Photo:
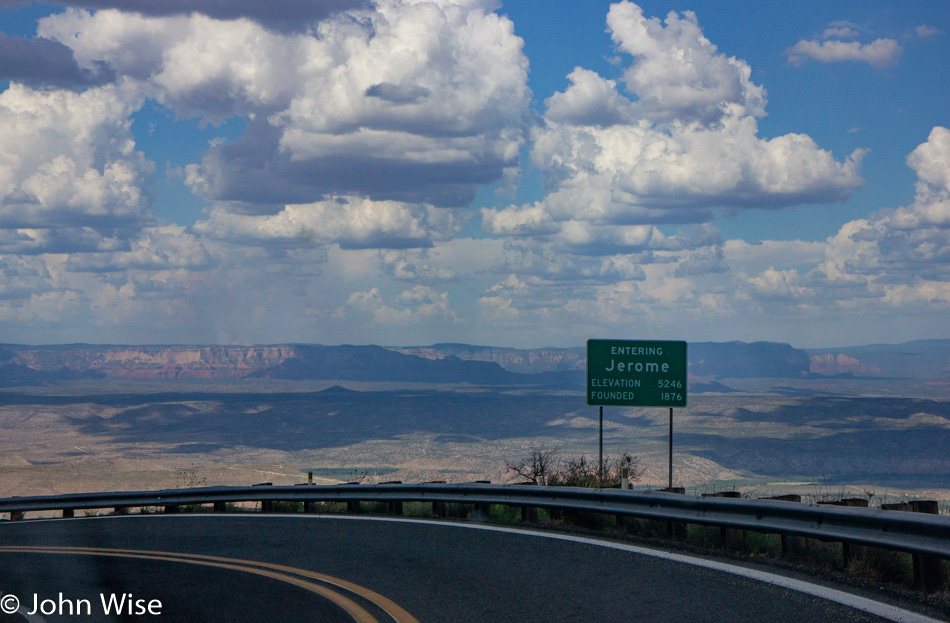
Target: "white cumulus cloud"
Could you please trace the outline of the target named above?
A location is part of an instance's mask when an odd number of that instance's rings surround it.
[[[658,18],[646,18],[639,6],[625,0],[611,6],[607,17],[608,29],[621,50],[633,56],[633,62],[623,75],[628,91],[637,95],[640,115],[652,120],[668,120],[712,122],[722,117],[725,104],[739,107],[744,115],[763,116],[766,98],[764,88],[751,82],[751,67],[744,61],[718,53],[717,47],[704,36],[694,13],[686,10],[680,15],[671,11],[662,23]]]
[[[136,107],[113,86],[95,87],[79,93],[66,90],[36,90],[14,83],[0,94],[0,227],[33,229],[94,228],[101,231],[140,226],[150,220],[149,201],[144,188],[152,172],[152,165],[135,146],[128,117]]]
[[[397,294],[391,305],[386,301],[377,288],[362,292],[354,292],[347,301],[347,306],[371,313],[373,321],[378,325],[396,327],[415,325],[426,322],[445,322],[452,324],[459,322],[459,318],[451,306],[447,292],[439,292],[428,286],[418,285]]]
[[[818,264],[808,277],[818,285],[849,288],[852,296],[870,298],[897,306],[931,305],[947,303],[945,293],[950,282],[950,164],[950,129],[935,126],[927,139],[908,156],[907,161],[918,177],[914,202],[907,206],[881,211],[866,218],[848,222],[828,241],[825,260]]]
[[[765,89],[751,81],[751,67],[743,60],[723,55],[704,35],[694,13],[669,13],[664,20],[646,17],[639,6],[626,1],[612,5],[607,17],[608,29],[619,49],[632,58],[620,81],[608,80],[585,68],[574,68],[567,89],[548,98],[544,122],[532,131],[531,158],[544,173],[546,196],[534,204],[482,210],[482,227],[487,233],[515,238],[556,239],[567,252],[607,255],[664,247],[657,225],[712,222],[720,209],[780,208],[799,204],[844,201],[863,183],[858,170],[866,150],[859,149],[840,161],[805,134],[788,134],[772,138],[760,137],[757,119],[765,114]],[[691,270],[722,269],[713,256],[694,255]]]
[[[867,63],[873,67],[885,67],[895,65],[904,49],[896,40],[888,38],[880,38],[866,44],[858,41],[843,41],[839,38],[820,41],[816,40],[801,40],[787,50],[788,61],[797,66],[810,60],[828,63],[847,61]],[[843,33],[826,30],[824,35],[850,38],[858,34],[851,30]]]
[[[420,206],[392,201],[374,201],[359,197],[337,197],[321,202],[288,205],[274,215],[238,214],[221,209],[214,210],[208,219],[195,224],[193,231],[218,239],[267,246],[284,246],[338,244],[343,248],[393,248],[431,247],[434,240],[448,238],[457,228],[450,212],[428,206]]]
[[[383,0],[332,14],[307,32],[282,33],[247,19],[223,20],[198,13],[156,17],[110,10],[91,12],[73,9],[42,19],[39,33],[70,48],[82,69],[108,64],[118,75],[180,115],[216,123],[235,115],[243,116],[249,129],[239,142],[213,148],[187,175],[191,190],[211,200],[240,201],[250,205],[302,204],[341,194],[459,207],[469,204],[478,186],[502,179],[517,167],[528,116],[527,60],[510,19],[493,13],[493,2]]]
[[[338,11],[350,8],[364,7],[369,4],[368,0],[269,0],[265,2],[256,0],[53,0],[53,2],[73,7],[83,7],[93,9],[116,9],[153,16],[165,16],[188,15],[196,13],[224,20],[231,20],[244,18],[253,20],[272,29],[290,31],[305,31],[315,23]]]

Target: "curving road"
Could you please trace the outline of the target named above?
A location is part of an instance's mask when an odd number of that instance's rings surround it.
[[[455,524],[374,519],[362,517],[173,515],[39,521],[0,524],[0,607],[13,612],[13,595],[19,600],[19,611],[0,615],[0,622],[159,620],[168,621],[344,621],[377,622],[604,621],[722,621],[928,621],[886,606],[876,610],[887,618],[864,611],[869,605],[859,598],[850,606],[798,590],[794,581],[781,586],[717,569],[718,563],[686,564],[686,557],[665,555],[629,546],[604,546],[588,539],[575,540],[544,534]]]

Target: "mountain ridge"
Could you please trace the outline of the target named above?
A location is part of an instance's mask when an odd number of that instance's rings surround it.
[[[523,349],[455,343],[439,343],[428,346],[326,345],[313,344],[233,345],[104,345],[82,344],[42,345],[0,344],[0,385],[17,385],[89,378],[238,380],[247,379],[390,381],[439,383],[572,385],[583,382],[586,365],[585,347]],[[825,349],[798,349],[781,342],[693,342],[688,345],[688,372],[695,381],[731,378],[804,378],[825,377],[936,378],[950,373],[950,340],[917,340],[901,344]]]

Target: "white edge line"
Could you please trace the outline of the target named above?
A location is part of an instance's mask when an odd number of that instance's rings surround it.
[[[463,523],[428,519],[312,514],[300,516],[267,513],[249,514],[157,514],[87,517],[78,519],[130,519],[153,518],[161,519],[207,517],[234,519],[252,519],[268,517],[302,519],[320,519],[420,524],[507,533],[572,542],[618,550],[706,568],[747,578],[821,598],[863,611],[899,623],[946,623],[946,621],[933,618],[898,607],[842,591],[772,573],[717,561],[638,546],[587,537],[535,530],[493,525]],[[28,523],[51,521],[76,521],[77,519],[50,518],[33,520]],[[0,525],[25,525],[19,522],[4,522]]]

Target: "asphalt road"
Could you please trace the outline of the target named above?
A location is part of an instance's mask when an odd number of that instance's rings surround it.
[[[887,620],[829,600],[722,571],[587,543],[449,525],[341,518],[259,516],[144,516],[7,523],[0,526],[0,607],[13,611],[12,595],[20,601],[18,614],[0,614],[0,622],[85,621],[320,621],[485,623],[498,621],[561,622],[661,621],[720,622],[882,621]],[[115,615],[115,607],[124,595],[123,615]]]

